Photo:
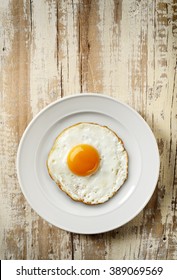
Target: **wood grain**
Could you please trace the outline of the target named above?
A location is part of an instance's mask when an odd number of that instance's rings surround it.
[[[0,7],[0,86],[1,95],[0,138],[1,143],[0,180],[1,187],[0,194],[0,259],[177,259],[177,167],[176,163],[177,151],[177,80],[176,76],[177,66],[177,2],[173,0],[158,0],[154,1],[136,0],[41,0],[1,0]],[[122,227],[107,233],[95,235],[85,235],[73,234],[57,228],[47,223],[32,210],[21,193],[17,178],[15,164],[18,144],[25,128],[33,117],[48,104],[65,96],[83,92],[89,92],[104,93],[128,104],[137,110],[144,118],[152,129],[158,142],[161,164],[159,179],[156,190],[148,204],[142,212],[130,222]]]

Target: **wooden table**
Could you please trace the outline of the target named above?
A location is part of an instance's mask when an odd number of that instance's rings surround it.
[[[177,175],[176,158],[177,124],[177,91],[176,66],[177,44],[177,1],[154,0],[119,0],[1,0],[0,7],[0,47],[1,117],[0,121],[1,127],[1,145],[0,152],[1,156],[0,223],[0,259],[177,259]],[[143,211],[129,223],[113,231],[97,235],[85,235],[73,234],[52,226],[37,215],[29,206],[22,193],[18,183],[15,164],[18,145],[24,130],[30,121],[40,110],[53,101],[65,96],[83,92],[104,93],[128,104],[138,111],[145,119],[154,133],[158,143],[161,161],[161,166],[158,184],[153,196]]]

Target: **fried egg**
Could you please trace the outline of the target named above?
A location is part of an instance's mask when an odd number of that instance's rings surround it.
[[[67,128],[60,133],[56,139],[53,146],[50,151],[48,156],[47,163],[48,172],[51,177],[60,188],[63,191],[75,201],[80,201],[86,204],[99,204],[105,202],[116,194],[116,193],[124,183],[128,175],[128,156],[123,143],[116,133],[107,127],[94,123],[90,123],[82,122],[84,123],[79,123]]]

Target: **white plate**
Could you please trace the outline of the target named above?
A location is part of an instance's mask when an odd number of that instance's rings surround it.
[[[51,104],[41,111],[32,121],[28,126],[24,133],[19,146],[17,158],[17,169],[18,177],[22,191],[32,208],[42,217],[53,225],[72,232],[84,234],[92,234],[104,232],[120,227],[132,219],[142,210],[149,200],[153,193],[158,179],[159,171],[159,157],[158,148],[153,133],[145,121],[138,113],[128,106],[113,99],[99,94],[80,94],[64,98]],[[58,188],[48,175],[46,164],[46,159],[56,137],[63,129],[79,122],[95,122],[102,125],[106,125],[117,133],[123,141],[126,149],[129,155],[129,172],[128,179],[115,196],[105,203],[100,205],[92,206],[86,205],[82,203],[74,201]]]

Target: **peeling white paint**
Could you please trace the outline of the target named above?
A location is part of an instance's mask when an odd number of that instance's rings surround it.
[[[49,91],[50,87],[50,83],[55,82],[57,85],[58,75],[57,63],[56,52],[57,44],[56,40],[57,36],[56,29],[56,7],[55,2],[52,2],[50,6],[47,1],[38,0],[40,1],[33,1],[32,10],[32,22],[33,36],[31,42],[31,51],[30,74],[30,92],[31,100],[30,100],[32,112],[34,117],[45,105],[50,104],[50,93]]]

